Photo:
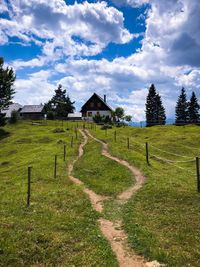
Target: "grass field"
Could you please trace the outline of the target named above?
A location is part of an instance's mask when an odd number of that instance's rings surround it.
[[[79,133],[77,141],[74,132],[75,123],[64,123],[64,133],[53,133],[54,128],[63,128],[60,122],[50,122],[46,125],[33,125],[29,122],[20,122],[15,125],[8,125],[0,130],[0,232],[0,266],[4,267],[7,266],[117,266],[117,261],[108,243],[103,237],[97,225],[98,214],[92,208],[88,198],[83,192],[81,187],[73,184],[68,180],[66,166],[77,154],[79,144],[82,138]],[[26,207],[27,177],[27,169],[28,165],[32,165],[31,204],[29,208]],[[56,180],[54,177],[54,157],[56,153],[58,156],[58,166]],[[66,162],[63,161],[63,147],[66,142],[67,148],[67,153]],[[72,134],[74,137],[74,144],[72,148],[70,146]]]
[[[116,212],[116,203],[112,201],[107,201],[106,210],[105,214],[109,217],[122,217],[124,225],[129,237],[129,243],[137,252],[142,254],[151,259],[166,263],[170,266],[192,266],[196,267],[200,266],[200,252],[199,248],[200,240],[200,195],[196,189],[196,171],[194,158],[200,155],[200,128],[196,126],[187,126],[183,127],[169,126],[160,127],[144,128],[134,128],[128,127],[111,129],[106,132],[99,127],[95,130],[91,130],[92,134],[102,140],[108,142],[111,154],[128,161],[136,166],[143,171],[147,178],[146,184],[143,187],[126,205]],[[145,152],[145,142],[149,143],[150,162],[150,166],[146,165]],[[117,130],[117,143],[114,139],[114,131]],[[130,149],[127,148],[127,138],[130,138]],[[191,162],[180,162],[180,161],[194,160]]]
[[[75,164],[74,173],[75,171],[75,177],[79,177],[79,179],[83,181],[86,185],[98,194],[101,194],[111,196],[115,196],[121,192],[127,189],[134,181],[131,173],[127,168],[120,165],[114,161],[105,157],[101,155],[101,144],[100,144],[93,140],[89,139],[89,143],[86,145],[83,157]]]
[[[62,128],[62,122],[50,122],[46,125],[33,125],[29,122],[20,122],[15,125],[7,125],[4,130],[0,129],[0,260],[0,266],[118,266],[117,260],[108,243],[102,235],[97,224],[99,214],[92,209],[89,199],[83,192],[82,187],[73,184],[68,180],[66,167],[77,155],[81,137],[80,132],[76,140],[74,129],[76,123],[63,123],[64,132],[54,133],[55,128]],[[200,155],[200,128],[193,126],[180,127],[170,126],[163,127],[141,128],[112,128],[106,132],[100,129],[90,129],[91,133],[100,139],[108,142],[111,154],[128,161],[142,170],[147,179],[143,188],[124,205],[115,200],[116,195],[127,188],[134,182],[129,171],[122,166],[102,156],[100,144],[90,139],[85,148],[85,153],[76,164],[74,172],[76,177],[81,179],[86,185],[99,194],[109,195],[113,198],[105,201],[105,209],[102,216],[112,220],[123,220],[123,225],[128,235],[130,245],[139,253],[150,259],[160,261],[172,267],[200,266],[200,253],[199,249],[200,239],[200,195],[196,189],[196,180],[195,157]],[[27,180],[27,166],[32,165],[31,202],[30,208],[26,208]],[[149,157],[150,165],[147,165],[145,155],[145,142],[149,143]],[[58,154],[58,166],[56,180],[54,176],[54,157]],[[63,159],[63,148],[65,143],[67,147],[67,155],[65,163]],[[127,148],[127,137],[130,141],[130,149]],[[74,135],[74,144],[71,148],[71,139]],[[113,135],[116,130],[117,136],[116,143]]]

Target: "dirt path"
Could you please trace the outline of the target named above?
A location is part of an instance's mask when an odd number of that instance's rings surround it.
[[[84,152],[83,149],[86,144],[87,144],[88,140],[88,138],[86,134],[81,130],[79,130],[83,137],[84,138],[82,143],[80,144],[79,148],[79,152],[77,157],[68,167],[68,172],[70,180],[77,184],[82,185],[83,185],[84,189],[83,189],[84,191],[89,197],[94,209],[99,212],[102,212],[103,208],[103,206],[102,202],[107,199],[109,199],[109,197],[97,194],[91,190],[85,187],[83,182],[76,178],[72,176],[74,165],[78,160],[80,158],[81,158]]]
[[[95,210],[101,213],[103,209],[103,201],[109,198],[105,196],[99,195],[84,186],[84,183],[78,179],[72,176],[73,167],[76,162],[83,154],[83,147],[87,144],[89,136],[98,142],[102,143],[102,155],[114,160],[120,164],[125,166],[133,173],[136,183],[125,191],[117,196],[118,199],[127,201],[133,194],[135,192],[139,190],[144,182],[145,182],[145,178],[140,171],[136,168],[132,166],[126,161],[117,158],[110,155],[108,149],[108,145],[100,140],[94,137],[86,129],[85,131],[79,130],[82,135],[84,139],[79,148],[79,154],[72,164],[70,164],[68,168],[69,177],[75,184],[83,185],[84,191],[88,195],[93,206]],[[133,254],[133,250],[128,247],[127,236],[122,227],[120,221],[114,223],[101,217],[98,221],[101,230],[103,234],[110,243],[113,251],[114,251],[117,257],[118,261],[120,267],[162,267],[157,261],[149,262],[145,262],[144,258]]]
[[[131,171],[133,175],[133,179],[135,180],[135,184],[127,189],[127,190],[118,195],[117,198],[121,200],[126,200],[130,199],[132,195],[140,189],[144,183],[146,179],[142,173],[141,174],[140,170],[135,167],[131,165],[126,161],[118,158],[111,155],[110,154],[108,150],[108,144],[96,138],[90,134],[88,130],[86,130],[87,135],[94,139],[96,141],[102,144],[102,155],[117,162],[122,165],[126,167]]]

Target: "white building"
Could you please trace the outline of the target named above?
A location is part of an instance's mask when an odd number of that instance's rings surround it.
[[[106,95],[104,95],[104,99],[95,93],[94,93],[81,108],[82,118],[85,120],[89,120],[91,121],[95,115],[105,116],[105,117],[107,116],[111,118],[112,108],[107,104],[106,99]]]

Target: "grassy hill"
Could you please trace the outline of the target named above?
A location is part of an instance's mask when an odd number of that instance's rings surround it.
[[[55,128],[62,128],[62,124],[58,122],[50,122],[46,125],[37,124],[33,125],[29,122],[20,122],[15,125],[8,125],[0,131],[0,248],[0,266],[4,267],[7,266],[117,266],[117,261],[108,243],[102,235],[97,225],[97,220],[99,216],[92,208],[89,200],[82,190],[82,188],[71,183],[67,177],[67,164],[77,156],[78,148],[81,141],[81,137],[79,133],[77,141],[74,131],[75,123],[64,123],[64,132],[54,133]],[[29,208],[26,207],[27,181],[27,169],[28,165],[32,165],[31,204]],[[57,176],[55,180],[54,176],[54,157],[56,153],[58,157],[58,161]],[[63,161],[63,148],[65,143],[67,146],[67,153],[66,162]],[[71,148],[71,137],[74,136],[74,143]]]
[[[147,180],[143,187],[126,205],[118,215],[122,217],[124,225],[129,237],[129,243],[137,252],[149,257],[166,263],[170,266],[200,266],[200,253],[199,249],[200,239],[200,193],[197,193],[196,186],[196,176],[195,157],[200,155],[200,128],[196,126],[187,126],[183,127],[169,126],[145,128],[133,128],[129,127],[121,128],[115,128],[105,131],[98,128],[91,133],[103,141],[108,142],[111,154],[128,161],[141,169],[146,176]],[[149,145],[150,166],[147,165],[145,155],[145,144],[147,141]],[[111,213],[110,205],[113,208],[111,203],[107,203],[107,216],[117,216]],[[127,138],[129,138],[130,144],[130,149],[127,148]],[[115,130],[117,134],[117,141],[114,140],[114,134]]]
[[[68,179],[66,167],[77,155],[79,145],[82,139],[80,132],[76,140],[75,132],[76,122],[64,123],[52,121],[46,124],[37,124],[33,125],[29,122],[20,122],[15,125],[7,125],[0,133],[0,266],[119,266],[110,246],[98,229],[97,220],[100,215],[94,211],[87,196],[83,192],[82,187],[75,185]],[[196,189],[196,176],[195,157],[200,155],[200,127],[190,126],[181,127],[169,126],[146,128],[115,128],[104,131],[97,127],[92,129],[88,124],[91,134],[108,143],[111,154],[125,160],[139,168],[145,175],[147,180],[141,190],[137,193],[124,205],[116,201],[116,195],[125,190],[134,182],[132,176],[128,170],[107,158],[101,156],[101,145],[91,139],[85,148],[85,153],[76,164],[74,171],[76,177],[81,179],[85,184],[97,193],[107,195],[112,198],[105,201],[104,217],[113,220],[123,220],[123,225],[128,235],[130,246],[147,258],[165,263],[169,266],[200,266],[200,254],[199,250],[200,236],[200,194]],[[30,208],[26,207],[27,183],[27,166],[32,165],[31,202]],[[54,178],[54,155],[58,156],[57,178]],[[149,146],[149,159],[150,165],[146,164],[145,149],[146,141]],[[63,148],[65,143],[67,147],[67,154],[66,161],[63,160]],[[56,128],[63,128],[65,132],[54,132]],[[74,142],[71,148],[71,141],[72,135]],[[129,137],[130,147],[126,146]],[[116,142],[114,137],[116,132]]]

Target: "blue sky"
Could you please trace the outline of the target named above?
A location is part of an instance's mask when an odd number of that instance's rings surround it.
[[[2,0],[0,4],[0,56],[4,56],[5,64],[13,67],[17,75],[17,79],[15,83],[16,93],[14,100],[22,104],[35,104],[44,103],[50,99],[58,84],[62,84],[76,104],[77,112],[94,91],[100,95],[106,94],[109,104],[114,107],[121,106],[137,121],[144,119],[145,101],[150,84],[154,83],[162,97],[168,117],[173,117],[176,100],[183,85],[185,87],[189,98],[193,89],[199,98],[200,80],[200,0],[170,0],[166,1],[154,0],[121,0],[99,1],[29,0]]]

